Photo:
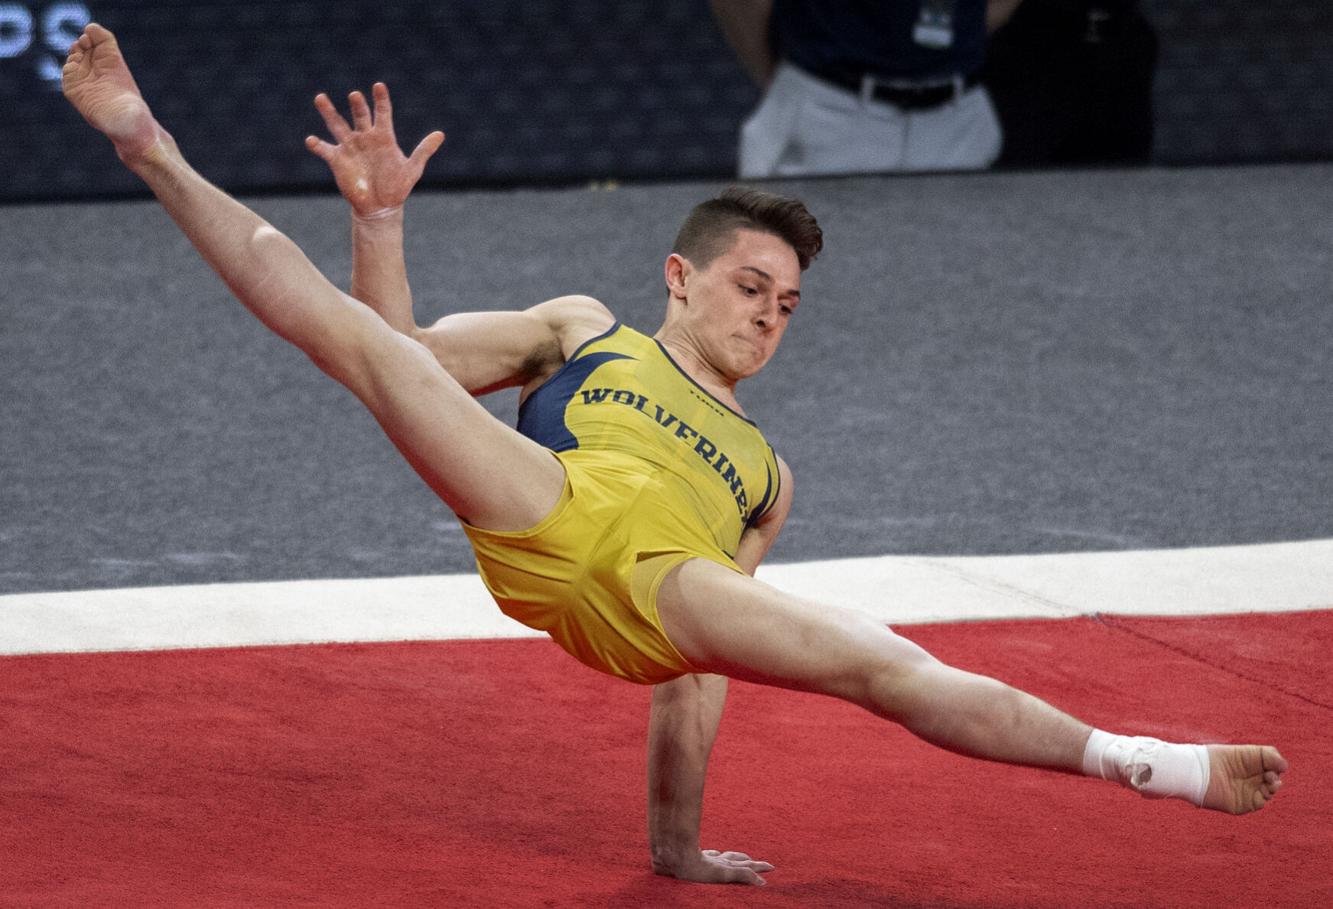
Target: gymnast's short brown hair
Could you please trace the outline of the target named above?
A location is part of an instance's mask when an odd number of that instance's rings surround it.
[[[717,197],[697,205],[688,215],[675,240],[672,251],[703,270],[730,247],[733,233],[739,229],[752,229],[776,235],[786,241],[796,252],[801,270],[805,270],[821,250],[823,244],[822,231],[814,217],[800,200],[765,191],[734,186],[725,190]]]

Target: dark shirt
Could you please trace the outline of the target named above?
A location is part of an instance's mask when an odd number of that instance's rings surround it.
[[[923,7],[933,5],[927,0],[775,0],[770,33],[776,54],[812,74],[856,79],[867,72],[885,79],[927,81],[970,75],[980,69],[984,60],[986,40],[986,0],[957,0],[952,5],[952,44],[942,48],[925,46],[914,37]]]

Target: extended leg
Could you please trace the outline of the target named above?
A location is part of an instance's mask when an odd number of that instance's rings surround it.
[[[564,480],[563,469],[547,451],[494,419],[441,368],[426,348],[390,328],[378,315],[329,283],[294,243],[250,210],[203,179],[184,160],[171,137],[156,122],[140,94],[111,32],[92,23],[71,49],[63,71],[64,93],[90,124],[111,138],[122,160],[149,185],[165,209],[239,300],[273,331],[297,346],[363,401],[404,456],[452,510],[481,527],[499,530],[523,529],[537,523],[558,500]]]
[[[659,589],[658,609],[667,633],[684,656],[702,670],[760,683],[831,695],[854,703],[901,725],[932,744],[973,757],[1082,774],[1092,728],[1036,698],[993,679],[949,667],[869,617],[855,611],[824,606],[792,597],[756,580],[703,560],[692,560],[674,571]],[[1211,774],[1203,806],[1240,814],[1258,808],[1277,791],[1286,763],[1274,748],[1255,746],[1208,746]]]

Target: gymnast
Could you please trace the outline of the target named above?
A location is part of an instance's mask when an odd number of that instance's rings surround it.
[[[767,364],[799,306],[801,274],[823,245],[820,228],[801,202],[757,190],[731,189],[691,211],[665,264],[666,315],[652,338],[622,326],[600,302],[583,296],[557,297],[520,312],[454,313],[422,329],[414,321],[402,250],[402,205],[444,137],[432,132],[406,157],[394,137],[388,91],[375,85],[374,110],[360,93],[350,95],[350,125],[323,94],[315,100],[334,141],[307,138],[308,147],[328,163],[354,214],[354,274],[350,296],[332,285],[285,235],[198,175],[150,112],[112,34],[94,22],[73,43],[63,70],[63,94],[93,127],[104,133],[242,305],[359,398],[422,479],[458,517],[473,545],[482,578],[505,614],[547,633],[575,658],[607,674],[654,687],[648,740],[649,844],[653,871],[691,881],[760,884],[772,866],[742,853],[700,849],[699,836],[705,773],[730,678],[839,697],[956,754],[1107,779],[1152,798],[1173,797],[1233,815],[1258,810],[1279,791],[1287,762],[1273,746],[1177,744],[1101,731],[999,681],[950,667],[859,611],[792,597],[752,577],[790,512],[792,473],[745,414],[735,388]],[[473,396],[513,385],[522,388],[517,431],[492,417]]]

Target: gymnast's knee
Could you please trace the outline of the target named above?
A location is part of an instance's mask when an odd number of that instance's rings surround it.
[[[833,688],[829,693],[877,713],[897,713],[905,710],[923,687],[929,685],[929,677],[933,670],[943,665],[922,647],[898,635],[879,622],[867,617],[855,631],[862,643],[850,657],[847,665],[832,678]]]

